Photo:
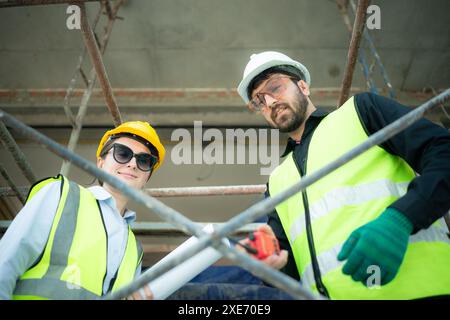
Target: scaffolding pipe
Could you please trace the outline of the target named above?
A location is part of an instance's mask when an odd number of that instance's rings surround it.
[[[260,194],[264,193],[266,189],[266,185],[238,185],[234,186],[215,186],[193,187],[180,187],[158,188],[150,188],[144,189],[144,192],[149,195],[156,198],[165,197],[179,197],[202,196],[214,196],[237,195],[247,195]],[[0,196],[15,196],[14,192],[11,188],[5,187],[0,187]],[[25,186],[21,186],[17,188],[23,193],[26,193],[29,188]]]
[[[445,91],[421,105],[382,129],[373,134],[365,141],[315,172],[306,175],[302,177],[301,181],[295,184],[284,191],[274,196],[269,197],[253,205],[238,215],[229,220],[226,224],[216,230],[215,234],[217,238],[223,237],[235,228],[254,220],[273,210],[280,203],[306,188],[328,174],[332,172],[371,148],[384,142],[422,118],[426,111],[438,104],[442,103],[450,99],[450,89],[446,89]]]
[[[4,197],[5,196],[7,197],[16,196],[16,192],[10,187],[0,187],[0,197]],[[22,195],[27,193],[29,189],[29,187],[22,186],[18,186],[17,189]]]
[[[172,267],[192,256],[208,246],[213,246],[220,251],[228,258],[232,260],[258,275],[264,280],[300,299],[313,299],[315,296],[300,286],[298,282],[289,277],[238,251],[233,247],[229,248],[221,245],[221,239],[212,241],[213,235],[206,234],[200,225],[188,219],[178,212],[155,199],[145,194],[140,190],[134,189],[119,179],[98,168],[92,163],[86,160],[33,129],[24,124],[5,112],[0,111],[0,119],[11,125],[29,138],[41,144],[45,145],[48,149],[61,157],[70,160],[77,166],[115,188],[122,191],[124,195],[149,209],[165,220],[177,226],[186,233],[199,237],[199,242],[189,250],[182,255],[170,260],[170,264],[163,264],[156,274],[158,276],[162,274]],[[122,298],[131,294],[120,290],[114,294],[114,298]],[[133,286],[140,285],[140,282],[133,282],[126,290],[134,290],[130,292],[135,292],[139,287],[133,289]]]
[[[367,65],[364,49],[360,46],[358,56],[357,58],[366,81],[367,86],[372,93],[379,94],[375,84],[372,80],[370,75],[370,71]],[[353,28],[351,24],[349,15],[348,10],[347,1],[340,0],[336,0],[338,8],[341,14],[348,31],[351,36]],[[366,34],[367,30],[363,33]],[[354,5],[354,3],[351,4]]]
[[[83,121],[87,111],[89,101],[95,86],[96,78],[96,73],[95,68],[92,68],[90,72],[88,84],[88,88],[84,92],[80,106],[75,121],[75,125],[69,139],[68,146],[68,150],[74,151],[78,143]],[[104,33],[102,40],[100,52],[102,56],[106,49],[110,35],[112,31],[113,24],[115,20],[114,19],[110,19]],[[64,176],[69,174],[71,164],[67,161],[63,161],[61,172]],[[114,17],[115,17],[120,7],[123,3],[123,0],[119,0],[114,7],[113,11]],[[96,25],[102,9],[101,7],[93,24]],[[78,65],[81,66],[81,63]]]
[[[363,32],[364,37],[368,43],[369,44],[369,48],[372,54],[375,58],[380,69],[381,73],[382,76],[385,83],[388,88],[390,98],[394,99],[395,97],[395,91],[392,85],[386,70],[377,51],[372,39],[372,38],[366,28]],[[354,0],[350,0],[350,3],[353,11],[356,15],[356,6]]]
[[[7,171],[0,162],[0,172],[1,176],[5,179],[7,183],[15,193],[15,194],[18,198],[22,204],[25,204],[26,199],[25,198],[20,191],[11,178],[7,172]]]
[[[31,184],[33,184],[37,181],[35,174],[34,174],[30,164],[10,133],[3,122],[0,121],[0,138],[4,143],[5,147],[8,149],[11,154],[24,175]]]
[[[100,0],[1,0],[0,3],[0,8],[7,7],[29,6],[40,5],[61,4],[77,4],[83,2],[97,2]]]
[[[101,86],[104,94],[107,106],[113,118],[114,124],[116,126],[120,125],[122,122],[121,116],[106,72],[106,70],[103,63],[101,54],[96,42],[93,32],[89,24],[87,17],[86,9],[84,3],[79,5],[81,14],[81,29],[83,37],[84,42],[90,56],[93,65],[95,69]]]
[[[78,117],[76,119],[69,106],[71,96],[73,93],[74,89],[77,79],[77,75],[80,73],[87,88],[92,81],[89,81],[82,70],[82,64],[84,60],[87,50],[84,46],[82,53],[79,57],[77,66],[73,75],[69,83],[64,99],[63,107],[67,117],[73,128],[75,129],[77,125],[77,121]],[[93,27],[94,31],[99,20],[103,9],[102,4],[94,20]],[[71,150],[75,150],[69,148]],[[94,79],[95,81],[95,74]]]
[[[165,236],[178,237],[183,238],[181,237],[189,236],[178,229],[178,228],[169,223],[161,222],[133,222],[131,225],[131,229],[135,235],[140,236]],[[235,237],[239,237],[246,236],[251,232],[255,231],[261,226],[266,224],[264,223],[251,223],[243,226],[233,232],[231,236]],[[9,227],[13,220],[0,220],[0,233],[5,233]],[[209,224],[212,224],[212,222],[200,222],[198,223],[204,227]],[[219,226],[225,223],[214,223],[215,226]],[[23,199],[26,199],[26,193]]]
[[[194,196],[206,196],[241,195],[262,194],[266,189],[266,185],[238,185],[236,186],[216,186],[194,187],[185,187],[163,188],[157,188],[147,189],[146,192],[149,195],[155,197],[171,197]]]
[[[371,0],[360,0],[358,4],[357,12],[353,27],[351,39],[349,48],[346,67],[344,71],[344,75],[342,83],[340,96],[338,102],[338,109],[348,98],[352,82],[353,75],[359,48],[362,34],[365,26],[367,8]]]
[[[152,210],[166,220],[178,226],[184,231],[199,237],[197,244],[183,254],[167,261],[151,274],[145,274],[108,297],[113,298],[121,298],[127,296],[136,291],[156,277],[164,273],[169,269],[208,246],[213,245],[231,259],[240,263],[245,263],[248,268],[270,283],[273,283],[297,297],[305,297],[309,293],[300,287],[293,288],[292,280],[277,272],[273,278],[267,277],[266,273],[272,271],[264,268],[259,261],[248,261],[248,257],[239,255],[234,248],[224,248],[220,247],[221,238],[225,237],[239,227],[256,219],[271,211],[277,205],[305,188],[374,146],[380,144],[411,125],[422,117],[425,112],[437,104],[442,103],[450,98],[450,88],[426,102],[399,119],[372,135],[364,142],[314,173],[304,176],[301,181],[275,196],[267,198],[252,206],[230,220],[210,235],[204,234],[200,227],[171,208],[166,206],[155,199],[144,195],[141,191],[133,190],[120,180],[97,168],[91,163],[62,147],[55,142],[30,128],[3,111],[0,111],[0,119],[19,130],[25,135],[34,140],[45,145],[52,151],[62,157],[70,159],[79,167],[117,188],[123,191],[125,195]],[[286,289],[285,283],[292,286]],[[284,283],[278,283],[280,277]]]
[[[322,168],[312,173],[302,177],[301,181],[275,196],[267,198],[253,205],[238,215],[231,219],[221,227],[217,228],[213,234],[215,243],[227,235],[240,226],[256,220],[274,209],[280,203],[306,188],[324,176],[332,172],[343,165],[374,146],[382,143],[401,131],[408,127],[423,117],[424,113],[437,104],[442,103],[450,99],[450,89],[448,89],[426,102],[381,130],[373,134],[364,142]],[[209,236],[199,238],[197,245],[191,248],[192,250],[179,257],[170,261],[166,261],[166,264],[158,266],[158,270],[153,270],[154,274],[145,274],[132,282],[132,283],[120,289],[112,296],[118,298],[128,296],[164,272],[211,244]]]

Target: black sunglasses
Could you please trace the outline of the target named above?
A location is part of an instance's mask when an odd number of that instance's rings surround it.
[[[150,171],[155,166],[158,161],[157,157],[149,153],[140,153],[136,154],[128,147],[119,143],[115,143],[110,146],[104,153],[105,154],[113,148],[113,157],[115,161],[121,164],[125,164],[129,162],[134,156],[136,159],[136,163],[138,168],[143,171],[146,172]]]

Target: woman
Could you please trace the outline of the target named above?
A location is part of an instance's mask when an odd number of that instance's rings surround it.
[[[35,184],[31,189],[26,204],[13,221],[0,242],[0,299],[95,299],[128,283],[141,272],[142,249],[130,228],[130,223],[135,220],[135,213],[125,208],[129,200],[118,191],[106,183],[86,189],[65,177],[58,175]],[[146,122],[133,121],[124,123],[116,128],[105,133],[99,144],[97,152],[97,167],[120,179],[133,188],[142,189],[154,171],[158,169],[164,159],[165,151],[155,130]],[[145,288],[146,299],[152,297],[150,290]],[[138,298],[137,292],[133,297]]]

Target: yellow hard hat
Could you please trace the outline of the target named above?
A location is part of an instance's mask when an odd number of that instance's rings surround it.
[[[128,133],[139,137],[147,141],[155,147],[158,152],[158,161],[153,170],[155,172],[162,163],[164,159],[165,153],[165,149],[160,141],[158,136],[156,132],[152,126],[146,122],[138,121],[129,121],[122,124],[113,129],[106,132],[103,136],[100,142],[97,150],[96,157],[99,158],[102,150],[106,142],[113,136],[124,133]]]

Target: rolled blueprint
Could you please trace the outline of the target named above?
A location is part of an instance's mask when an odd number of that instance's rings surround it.
[[[149,285],[155,300],[161,300],[165,299],[201,272],[221,258],[223,254],[211,247],[208,247],[198,253],[167,272],[156,279],[152,280]],[[193,236],[187,240],[153,266],[153,267],[146,271],[150,271],[158,265],[170,257],[180,254],[198,242],[198,238]],[[214,228],[212,224],[208,224],[202,229],[206,232],[211,233]],[[224,238],[223,243],[230,246],[229,240],[225,239]]]

